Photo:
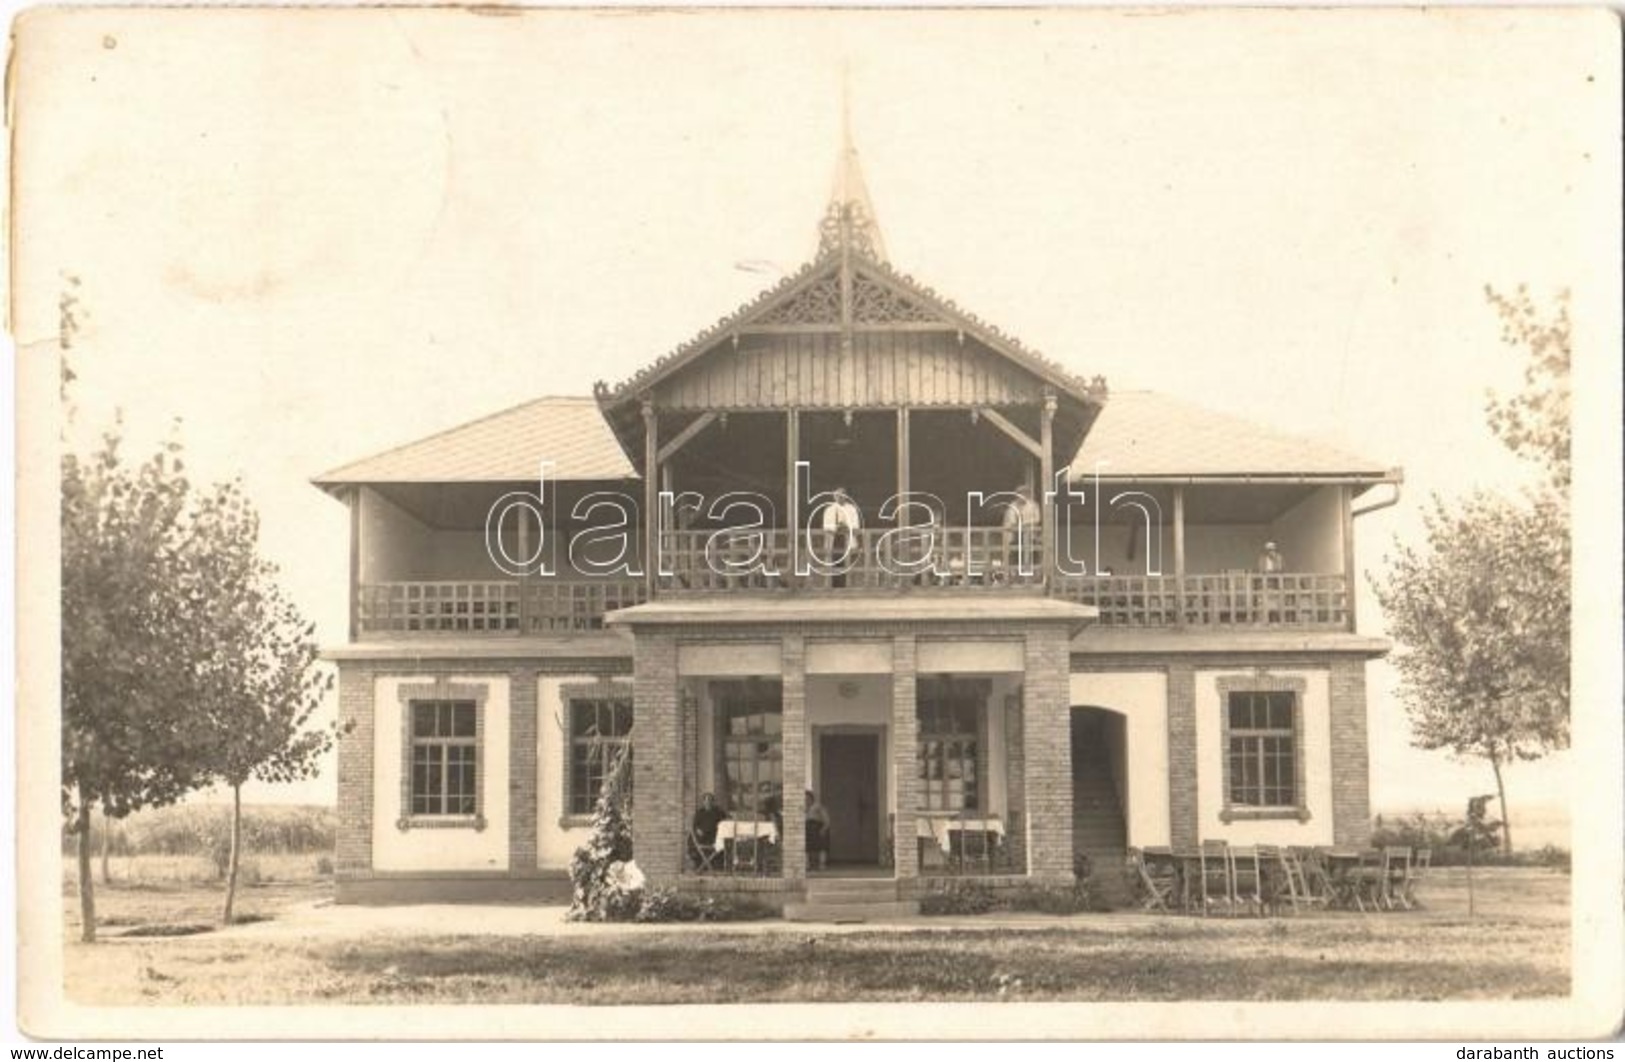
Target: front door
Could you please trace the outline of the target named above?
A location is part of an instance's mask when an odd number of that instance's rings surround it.
[[[878,733],[838,733],[822,735],[820,743],[820,787],[818,795],[830,817],[830,845],[828,857],[830,863],[878,865],[880,857],[880,795],[879,790],[880,742]]]

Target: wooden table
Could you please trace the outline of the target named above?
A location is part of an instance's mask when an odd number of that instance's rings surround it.
[[[761,855],[760,846],[778,843],[779,836],[777,828],[771,820],[761,820],[757,821],[724,819],[718,823],[716,838],[714,842],[714,851],[724,854],[727,870],[736,869],[739,844],[744,841],[756,846],[754,868],[757,873],[765,873],[765,867]]]

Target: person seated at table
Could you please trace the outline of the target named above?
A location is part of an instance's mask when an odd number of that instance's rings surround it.
[[[807,855],[808,868],[825,869],[827,862],[830,820],[827,810],[817,799],[813,790],[805,790],[806,807],[805,818],[805,847]]]
[[[714,849],[719,823],[728,817],[727,812],[717,806],[714,794],[707,792],[700,797],[700,806],[696,809],[691,822],[690,850],[689,854],[691,862],[698,867],[703,863],[702,852]]]

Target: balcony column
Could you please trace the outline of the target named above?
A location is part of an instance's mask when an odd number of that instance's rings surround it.
[[[1177,624],[1183,626],[1185,622],[1185,532],[1184,520],[1185,500],[1183,486],[1174,486],[1173,491],[1173,542]]]
[[[911,451],[909,411],[905,406],[897,409],[897,426],[896,433],[897,445],[896,488],[898,496],[906,496],[910,489]],[[905,511],[901,506],[898,512],[898,525],[902,527],[906,523]]]
[[[1357,586],[1355,570],[1353,515],[1353,487],[1345,485],[1340,488],[1341,531],[1344,579],[1344,595],[1346,614],[1344,628],[1351,631],[1356,630],[1356,592]]]
[[[349,639],[352,643],[359,639],[361,624],[361,589],[360,580],[361,488],[356,487],[349,490],[346,497],[349,511],[350,533],[348,568],[349,590]]]
[[[913,884],[919,876],[919,864],[916,819],[920,803],[918,771],[917,664],[917,644],[914,634],[898,634],[893,641],[892,707],[891,729],[892,773],[895,801],[892,811],[892,841],[894,873],[899,882]]]
[[[519,634],[529,633],[531,628],[530,600],[531,578],[540,563],[539,557],[536,564],[532,564],[529,521],[529,509],[521,506],[518,510],[517,530],[518,554],[521,559],[521,570],[517,580]],[[545,528],[538,528],[545,540]],[[545,506],[546,499],[538,499]]]
[[[642,403],[642,414],[645,431],[645,455],[643,471],[644,485],[644,556],[646,585],[649,596],[653,597],[657,579],[659,519],[658,506],[659,470],[658,422],[652,399],[645,398]]]
[[[786,498],[789,572],[783,573],[788,584],[797,586],[795,578],[798,571],[801,546],[799,493],[797,489],[796,468],[800,450],[799,411],[793,408],[786,412],[786,477],[787,489]]]
[[[799,634],[785,634],[782,639],[781,657],[782,709],[783,835],[781,839],[783,879],[787,882],[798,881],[806,877],[805,820],[805,792],[808,773],[808,752],[805,684],[805,637]]]
[[[1053,421],[1057,407],[1057,399],[1054,391],[1045,389],[1040,426],[1040,485],[1036,493],[1041,505],[1041,557],[1042,569],[1038,576],[1042,584],[1050,585],[1049,573],[1054,570],[1055,530]]]

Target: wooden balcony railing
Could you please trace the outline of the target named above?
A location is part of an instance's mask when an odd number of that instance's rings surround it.
[[[1066,576],[1055,580],[1056,595],[1099,609],[1099,625],[1115,627],[1212,627],[1241,628],[1348,629],[1351,621],[1347,580],[1343,574],[1313,573],[1257,574],[1238,572],[1231,573],[1146,576]]]
[[[576,633],[603,629],[605,614],[646,600],[643,582],[631,579],[572,582],[538,579],[523,581],[405,581],[365,584],[359,588],[359,626],[363,633],[472,633],[529,634]]]
[[[1225,573],[1148,576],[1061,576],[1051,580],[1051,593],[1098,609],[1100,627],[1349,629],[1351,622],[1348,581],[1339,573]],[[602,630],[607,613],[644,602],[647,597],[643,580],[623,579],[568,582],[542,578],[531,580],[395,581],[360,586],[358,624],[362,633],[566,634]],[[660,579],[662,589],[717,591],[764,589],[1039,588],[1036,560],[1031,575],[1022,575],[1015,547],[997,530],[950,533],[934,568],[910,577],[872,561],[883,545],[876,532],[864,532],[857,563],[844,575],[793,576],[784,532],[768,532],[769,572],[731,573],[727,566],[707,562],[706,532],[675,532],[668,561],[674,574]],[[747,546],[727,547],[736,562],[748,560]],[[712,548],[712,560],[731,554]]]
[[[899,589],[909,587],[1039,587],[1042,582],[1042,558],[1036,533],[1024,545],[1014,532],[998,528],[957,528],[937,529],[931,551],[918,539],[902,539],[884,529],[865,529],[852,534],[849,551],[835,532],[814,531],[803,534],[802,556],[809,559],[807,575],[798,577],[788,529],[773,529],[750,535],[718,536],[709,531],[666,531],[661,534],[663,572],[659,581],[661,588],[679,590],[802,589]],[[821,570],[817,560],[832,561],[844,555],[850,560],[838,570]]]

